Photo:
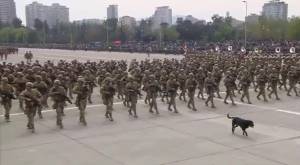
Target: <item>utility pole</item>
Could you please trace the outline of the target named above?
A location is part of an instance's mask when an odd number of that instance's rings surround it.
[[[244,31],[245,32],[244,37],[244,46],[247,51],[247,23],[248,9],[248,4],[247,0],[245,0],[241,2],[245,3],[245,13],[246,11],[245,16]]]

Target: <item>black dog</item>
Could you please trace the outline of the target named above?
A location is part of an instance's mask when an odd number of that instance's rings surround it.
[[[234,135],[235,128],[239,126],[243,131],[243,135],[249,136],[248,135],[246,131],[247,128],[252,127],[253,129],[254,125],[254,122],[250,120],[246,120],[241,118],[235,117],[230,117],[228,113],[227,116],[230,119],[232,119],[232,132]]]

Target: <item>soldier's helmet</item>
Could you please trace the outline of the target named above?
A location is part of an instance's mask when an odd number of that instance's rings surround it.
[[[4,77],[0,80],[3,82],[7,83],[8,82],[8,78],[6,77]]]
[[[151,79],[155,79],[155,75],[152,74],[148,77]]]
[[[32,88],[33,87],[33,83],[29,82],[27,82],[26,85],[26,87]]]
[[[21,72],[17,72],[16,77],[23,77],[23,73]]]
[[[38,81],[41,81],[42,79],[42,77],[38,75],[34,78]]]
[[[80,77],[79,77],[77,81],[79,82],[77,83],[84,83],[84,78]]]
[[[86,70],[82,73],[87,74],[91,73],[90,72],[89,70]]]
[[[110,77],[112,75],[108,72],[106,72],[105,75],[105,77]]]
[[[61,84],[60,80],[55,80],[54,83],[54,85],[60,85]]]
[[[28,69],[27,71],[29,74],[33,72],[33,70],[32,69]]]
[[[128,82],[129,80],[130,82],[135,80],[134,79],[132,76],[129,76],[128,78]]]

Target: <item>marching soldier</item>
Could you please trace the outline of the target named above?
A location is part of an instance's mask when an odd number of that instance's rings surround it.
[[[236,84],[235,86],[235,80],[233,76],[232,76],[230,71],[227,71],[226,74],[226,76],[224,80],[224,84],[226,88],[226,95],[224,101],[225,104],[228,104],[227,99],[229,97],[232,103],[232,105],[237,105],[234,102],[233,96],[233,92],[235,88]]]
[[[180,84],[176,79],[175,75],[174,74],[170,74],[169,79],[167,82],[167,87],[168,95],[170,98],[170,99],[169,103],[168,108],[169,111],[173,111],[171,107],[172,105],[174,109],[174,113],[178,113],[176,106],[176,102],[175,99],[177,95],[177,91],[179,86],[180,86]]]
[[[24,111],[24,109],[23,102],[24,102],[20,96],[19,98],[20,93],[26,89],[26,84],[28,80],[26,79],[25,78],[22,72],[17,72],[16,77],[13,83],[14,84],[16,96],[18,97],[19,102],[19,106],[22,111]]]
[[[63,129],[63,125],[62,120],[64,107],[65,105],[65,101],[69,100],[66,94],[66,90],[65,89],[61,84],[60,80],[55,80],[52,87],[49,92],[49,96],[52,98],[53,102],[53,109],[55,109],[57,114],[57,118],[56,122],[57,126],[58,126],[62,129]]]
[[[287,96],[291,96],[290,92],[293,90],[294,90],[294,91],[297,97],[298,96],[299,96],[296,88],[297,80],[298,80],[296,68],[295,66],[292,66],[290,71],[288,73],[289,84],[289,88],[287,94]]]
[[[199,68],[196,76],[198,84],[198,89],[199,91],[197,96],[199,99],[201,94],[201,99],[204,100],[205,100],[204,97],[204,88],[205,74],[203,68]]]
[[[92,74],[89,70],[85,70],[84,72],[84,76],[85,82],[88,86],[89,88],[88,102],[91,104],[92,104],[91,95],[92,97],[93,90],[96,85],[95,83],[96,79],[96,77],[92,75]]]
[[[33,88],[38,90],[41,94],[42,96],[41,101],[41,105],[38,109],[38,114],[40,119],[41,119],[43,118],[42,113],[42,109],[44,105],[45,107],[45,102],[48,102],[44,100],[47,99],[48,89],[48,88],[47,84],[43,81],[42,82],[42,77],[40,76],[36,76],[36,81],[37,82],[33,83]]]
[[[146,93],[145,100],[143,101],[147,104],[148,103],[150,103],[150,101],[149,92],[147,88],[148,86],[149,81],[150,71],[148,70],[146,70],[144,76],[142,80],[143,88],[143,89]]]
[[[169,102],[168,99],[167,84],[167,82],[169,78],[167,75],[167,72],[164,70],[162,70],[160,80],[159,79],[161,87],[162,98],[161,96],[161,101],[164,102],[164,99],[166,96],[167,102]]]
[[[279,88],[281,90],[282,85],[286,91],[288,90],[287,87],[288,71],[289,73],[287,66],[288,65],[283,65],[280,71],[281,79],[281,80]]]
[[[105,117],[109,119],[111,121],[113,121],[112,113],[113,109],[113,100],[116,90],[114,85],[113,84],[113,79],[109,78],[111,77],[106,77],[103,82],[101,86],[100,92],[102,96],[103,104],[106,105],[106,110]]]
[[[205,85],[206,91],[208,96],[206,101],[205,104],[207,107],[208,105],[208,103],[211,102],[211,107],[214,108],[215,108],[214,102],[213,97],[214,99],[214,92],[216,87],[216,83],[214,77],[213,79],[212,73],[209,72],[207,75],[207,78],[205,80]]]
[[[185,97],[186,91],[185,87],[186,77],[183,69],[181,69],[180,74],[178,76],[178,81],[180,85],[179,87],[181,91],[180,95],[179,96],[179,100],[182,100],[182,96],[183,97],[183,101],[186,102],[186,95]]]
[[[33,90],[33,85],[31,82],[27,82],[26,84],[26,88],[20,95],[20,97],[24,100],[25,104],[25,111],[24,111],[27,116],[28,120],[27,128],[32,130],[31,131],[34,133],[35,131],[34,121],[34,117],[38,108],[40,105],[41,104],[39,99],[42,96],[38,90],[34,89]]]
[[[134,114],[134,118],[137,118],[136,106],[138,98],[138,95],[140,95],[139,87],[140,85],[136,82],[135,82],[133,77],[128,77],[128,83],[126,85],[126,92],[128,99],[128,100],[130,104],[129,115],[133,116],[132,115],[132,110]]]
[[[251,81],[252,77],[250,76],[249,75],[246,68],[245,70],[244,68],[244,71],[241,77],[240,82],[241,87],[242,91],[241,103],[242,102],[244,102],[244,97],[246,97],[248,102],[248,104],[252,104],[250,100],[249,92],[249,88],[251,84]]]
[[[6,122],[10,122],[10,111],[12,107],[12,99],[16,99],[14,95],[14,91],[12,86],[8,84],[8,79],[6,77],[2,77],[2,79],[0,87],[1,100],[1,104],[2,104],[5,110],[5,115],[4,115]]]
[[[218,98],[222,98],[220,95],[220,88],[219,88],[221,80],[222,80],[222,70],[221,72],[218,66],[215,66],[212,72],[212,75],[215,80],[216,85],[215,89],[216,87],[215,91],[216,89],[215,93],[216,91]]]
[[[195,107],[194,99],[195,95],[195,91],[197,87],[197,81],[196,81],[193,73],[190,73],[187,80],[186,79],[185,88],[186,88],[188,92],[189,102],[188,100],[188,105],[187,105],[190,110],[191,108],[193,111],[197,111],[197,109]],[[192,105],[192,109],[191,106],[190,105]]]
[[[78,83],[74,86],[73,90],[74,94],[77,94],[76,101],[76,106],[79,108],[80,114],[79,122],[86,126],[87,124],[85,117],[85,110],[87,105],[87,101],[89,96],[90,88],[89,90],[90,85],[85,82],[84,78],[79,77],[81,78],[78,79]]]
[[[257,94],[257,99],[260,100],[260,96],[262,95],[264,99],[265,102],[269,101],[267,100],[265,92],[266,84],[268,80],[265,74],[265,73],[264,69],[261,69],[257,77],[257,84],[259,91],[258,96]]]
[[[271,91],[268,96],[269,96],[270,100],[273,93],[274,94],[276,98],[276,100],[280,100],[280,97],[279,99],[277,91],[277,87],[279,80],[279,75],[276,70],[276,68],[272,68],[272,70],[269,80],[270,78],[270,83]]]
[[[158,92],[160,92],[161,91],[160,86],[157,80],[155,80],[155,76],[154,75],[150,75],[149,77],[148,90],[149,94],[150,102],[149,101],[150,107],[149,112],[152,113],[153,113],[153,110],[152,109],[154,108],[156,112],[156,114],[160,114],[159,113],[157,106],[157,103],[156,98],[157,100]]]

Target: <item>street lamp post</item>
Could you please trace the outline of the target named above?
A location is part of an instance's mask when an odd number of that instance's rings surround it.
[[[109,36],[108,25],[109,27],[108,23],[108,19],[106,18],[105,18],[105,22],[106,36],[106,42],[108,47],[109,43]]]
[[[245,16],[244,31],[245,35],[244,33],[244,46],[247,51],[247,23],[248,9],[248,4],[247,0],[245,0],[241,2],[245,3],[245,9],[246,9],[245,13],[246,11]]]

